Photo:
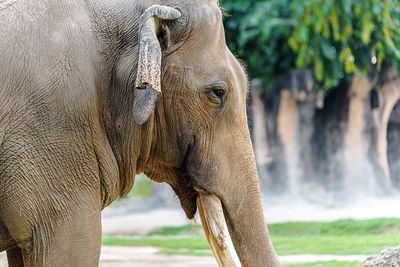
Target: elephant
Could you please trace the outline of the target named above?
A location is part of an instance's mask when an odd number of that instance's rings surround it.
[[[0,251],[7,251],[9,266],[79,266],[98,266],[101,247],[101,211],[117,198],[128,193],[133,186],[135,174],[144,173],[156,182],[169,184],[177,197],[187,217],[191,219],[199,212],[208,241],[220,266],[281,266],[270,239],[263,214],[258,176],[247,122],[246,103],[248,84],[245,69],[226,46],[221,9],[216,0],[0,0]]]

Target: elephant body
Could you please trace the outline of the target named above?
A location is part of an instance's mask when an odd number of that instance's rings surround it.
[[[208,22],[210,27],[221,20],[214,1],[164,0],[104,0],[100,1],[80,0],[73,1],[31,0],[17,0],[0,4],[0,251],[6,250],[10,266],[97,266],[101,241],[101,210],[118,197],[127,193],[133,186],[135,173],[144,172],[156,181],[169,183],[177,194],[188,217],[192,218],[196,209],[196,195],[203,190],[209,191],[217,186],[215,181],[196,180],[191,176],[216,177],[215,170],[209,166],[211,161],[198,159],[189,152],[195,150],[202,154],[196,133],[199,129],[212,128],[203,116],[211,116],[189,103],[196,103],[198,93],[187,96],[181,91],[199,87],[198,72],[207,68],[186,63],[191,46],[195,51],[199,36],[212,37],[204,28]],[[135,84],[139,65],[140,18],[147,8],[155,4],[176,7],[183,15],[177,22],[165,21],[156,33],[162,49],[161,83],[162,95],[155,97]],[[256,178],[251,146],[245,121],[245,107],[238,110],[241,125],[233,131],[244,136],[246,147],[241,157],[248,159],[250,174]],[[263,256],[271,266],[279,266],[265,230],[260,230],[263,238]],[[258,182],[254,181],[246,187],[254,194],[253,206],[261,225]],[[199,54],[199,60],[214,60],[219,54],[201,44],[207,52]],[[253,260],[240,255],[243,265],[252,266],[264,259]],[[228,56],[234,70],[243,73],[233,56]],[[237,99],[237,106],[244,106],[246,91]],[[225,41],[218,38],[215,45],[220,44],[226,49]],[[241,239],[236,237],[233,242],[237,248]],[[190,119],[191,114],[197,114],[198,120]],[[222,98],[215,99],[222,108]],[[236,79],[236,84],[246,83]],[[155,20],[155,26],[162,23]],[[183,166],[190,161],[190,167]],[[224,181],[224,187],[231,182]],[[222,31],[217,27],[212,31]],[[215,190],[215,194],[224,194]]]
[[[17,255],[22,253],[25,266],[93,266],[97,265],[101,235],[100,220],[100,210],[119,195],[118,167],[109,143],[105,142],[106,132],[100,121],[102,115],[100,95],[107,81],[101,73],[107,69],[99,52],[102,48],[94,31],[91,17],[84,1],[18,1],[0,11],[0,70],[0,144],[0,250],[14,250]],[[19,257],[9,257],[10,266],[21,266]],[[58,237],[50,240],[55,232]],[[43,257],[44,252],[49,256]]]

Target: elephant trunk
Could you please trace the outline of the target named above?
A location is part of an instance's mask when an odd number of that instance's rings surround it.
[[[215,256],[220,266],[226,267],[236,266],[257,267],[262,266],[277,267],[281,265],[276,255],[271,242],[263,215],[259,187],[256,171],[252,179],[248,177],[236,183],[236,188],[230,188],[226,190],[227,194],[224,196],[218,196],[199,192],[197,204],[205,233]],[[247,183],[247,187],[242,185]]]

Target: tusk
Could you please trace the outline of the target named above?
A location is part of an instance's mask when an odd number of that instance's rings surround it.
[[[240,267],[242,266],[233,245],[223,213],[222,204],[219,198],[214,195],[208,195],[200,193],[197,199],[197,204],[204,231],[207,239],[220,267]]]

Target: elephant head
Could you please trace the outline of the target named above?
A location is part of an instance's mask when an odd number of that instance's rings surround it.
[[[188,218],[192,219],[198,209],[208,240],[218,261],[221,266],[280,266],[271,243],[263,216],[258,177],[247,123],[246,106],[248,83],[244,68],[227,48],[222,21],[222,13],[216,0],[197,0],[195,1],[177,1],[147,6],[139,18],[138,22],[137,69],[135,74],[133,107],[130,116],[135,123],[131,128],[139,127],[140,131],[135,133],[135,138],[142,138],[140,147],[130,154],[137,155],[136,172],[144,172],[155,181],[168,183],[177,195]],[[126,154],[120,152],[123,164],[132,161]],[[121,145],[121,150],[130,147]]]

